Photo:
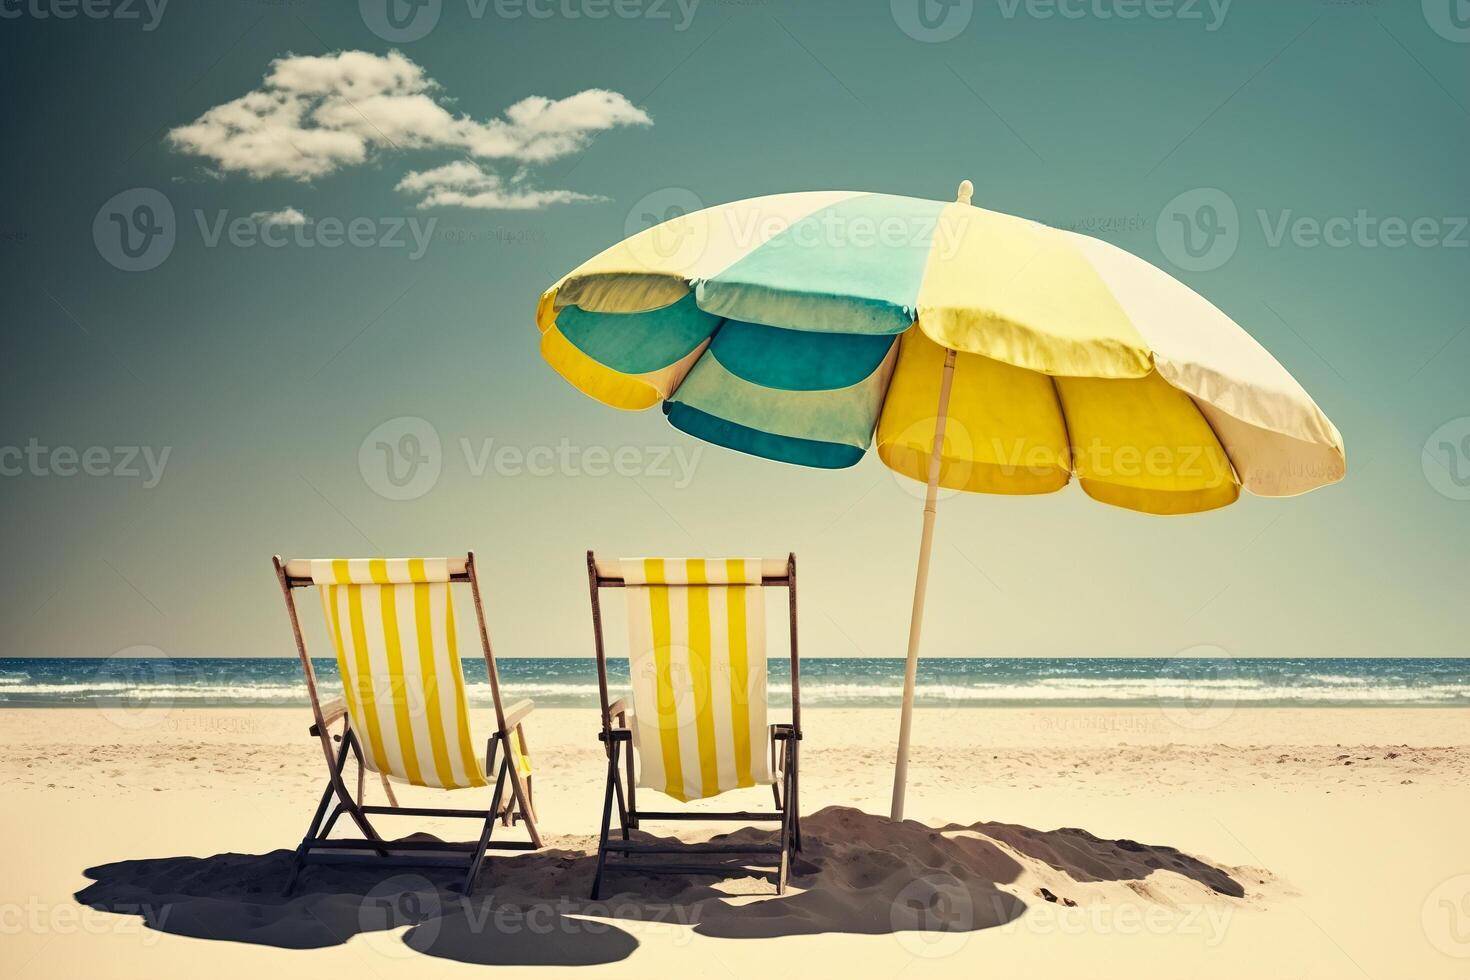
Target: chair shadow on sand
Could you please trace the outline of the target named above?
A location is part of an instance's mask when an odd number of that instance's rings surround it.
[[[303,874],[292,897],[281,897],[292,852],[141,859],[87,869],[92,882],[75,899],[97,910],[140,916],[149,928],[176,935],[302,949],[339,945],[360,934],[392,955],[421,954],[486,965],[591,965],[624,960],[640,945],[637,933],[679,925],[711,938],[763,938],[827,933],[880,934],[977,931],[1007,924],[1025,915],[1028,903],[1000,886],[1015,882],[1027,869],[1050,868],[1053,886],[1037,900],[1074,904],[1061,893],[1068,883],[1141,882],[1156,871],[1171,871],[1226,900],[1242,898],[1246,890],[1231,872],[1169,847],[1100,839],[1080,829],[1038,830],[992,822],[929,828],[911,820],[898,824],[845,807],[830,807],[802,819],[804,847],[792,872],[793,891],[776,898],[765,882],[619,873],[605,884],[612,897],[596,902],[586,900],[596,858],[582,850],[557,849],[488,859],[473,896],[460,895],[453,874],[348,866],[312,867]],[[772,833],[748,827],[717,838],[729,842],[768,842]]]

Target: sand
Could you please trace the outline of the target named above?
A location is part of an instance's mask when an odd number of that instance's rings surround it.
[[[891,711],[808,708],[802,764],[805,848],[784,898],[765,881],[616,877],[599,903],[585,901],[604,773],[590,709],[539,710],[530,721],[545,852],[492,858],[470,901],[451,890],[452,874],[309,868],[291,899],[278,895],[289,854],[304,830],[321,783],[322,760],[302,709],[0,710],[5,806],[0,809],[0,976],[15,978],[97,975],[131,977],[447,976],[492,963],[502,974],[756,977],[873,976],[1424,978],[1470,976],[1470,713],[1453,709],[925,710],[918,712],[907,822],[885,820],[897,715]],[[466,794],[408,791],[399,802],[468,806]],[[688,833],[762,839],[767,830],[691,825]],[[389,825],[462,838],[464,824]],[[761,807],[770,797],[749,790],[719,804]]]

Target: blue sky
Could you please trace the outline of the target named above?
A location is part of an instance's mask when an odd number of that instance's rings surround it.
[[[668,428],[657,412],[625,416],[576,394],[538,359],[533,313],[540,290],[587,257],[669,210],[788,190],[846,188],[950,199],[960,178],[975,182],[975,203],[1096,234],[1161,265],[1233,315],[1291,370],[1345,434],[1348,480],[1295,500],[1249,498],[1216,514],[1161,520],[1100,506],[1075,489],[1039,498],[949,497],[941,505],[925,652],[935,655],[1177,655],[1208,644],[1235,656],[1464,655],[1463,600],[1470,564],[1470,230],[1470,34],[1452,4],[1091,0],[915,3],[441,0],[389,22],[380,6],[305,2],[104,6],[73,17],[51,0],[4,4],[5,145],[0,247],[6,278],[0,385],[0,510],[7,556],[0,580],[5,655],[105,656],[143,644],[173,655],[291,655],[268,556],[479,552],[501,655],[591,654],[582,554],[799,554],[805,653],[901,656],[919,529],[920,492],[870,458],[847,472],[806,471],[703,447]],[[362,158],[313,175],[246,172],[168,135],[261,86],[275,59],[394,51],[437,83],[429,97],[507,148],[479,158],[452,136],[368,139]],[[573,149],[548,148],[491,122],[530,96],[564,101],[590,89],[618,94],[560,124]],[[406,178],[467,161],[517,210],[430,203]],[[386,480],[379,441],[432,460],[413,486]],[[163,233],[161,251],[120,254],[113,212]],[[1169,230],[1214,211],[1187,252]]]

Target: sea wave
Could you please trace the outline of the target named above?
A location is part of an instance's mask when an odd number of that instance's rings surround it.
[[[1172,703],[1225,705],[1322,704],[1456,705],[1470,703],[1470,684],[1349,684],[1321,681],[1311,684],[1268,684],[1256,679],[1226,682],[1217,680],[1044,678],[1029,682],[997,683],[919,683],[914,692],[920,705],[1168,704]],[[0,703],[65,704],[124,702],[146,702],[162,705],[305,705],[308,691],[303,683],[141,683],[125,681],[72,681],[6,684],[0,691]],[[893,704],[903,695],[902,682],[803,682],[802,703],[809,705]],[[549,706],[596,705],[598,690],[596,683],[538,683],[501,680],[506,698],[530,698]],[[488,682],[466,684],[471,703],[479,705],[491,702]],[[768,687],[774,700],[789,701],[790,684],[775,681]],[[323,682],[323,696],[339,696],[341,686]],[[614,694],[625,693],[625,685],[614,685]]]

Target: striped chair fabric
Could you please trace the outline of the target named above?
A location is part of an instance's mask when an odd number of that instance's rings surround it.
[[[627,603],[634,736],[639,762],[638,784],[686,801],[711,797],[732,789],[773,783],[767,752],[767,692],[764,599],[761,586],[761,560],[746,559],[719,560],[646,558],[621,560]]]
[[[349,717],[358,735],[367,768],[411,784],[449,789],[485,786],[483,747],[473,736],[457,638],[447,559],[312,559],[311,576],[321,595],[327,627],[335,649]],[[515,734],[509,740],[520,772],[529,775],[530,765]]]

